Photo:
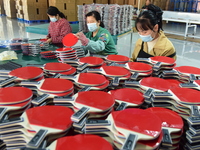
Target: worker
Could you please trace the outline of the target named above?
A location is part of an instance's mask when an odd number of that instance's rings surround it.
[[[62,47],[62,41],[63,37],[67,34],[72,32],[72,29],[64,14],[58,10],[59,9],[53,6],[50,6],[48,9],[47,14],[50,19],[50,24],[48,30],[47,41],[45,42],[55,44],[59,45],[60,44],[61,46],[59,47]]]
[[[132,56],[131,60],[136,62],[137,58],[147,58],[157,56],[165,56],[170,57],[176,59],[176,52],[174,47],[170,40],[166,37],[162,30],[162,14],[163,14],[162,10],[158,7],[152,4],[149,4],[146,10],[143,10],[139,15],[136,20],[135,25],[140,37],[136,43]]]
[[[82,32],[78,32],[76,35],[81,42],[86,53],[90,52],[90,55],[96,54],[101,55],[117,54],[117,53],[114,41],[111,35],[108,30],[104,28],[104,25],[102,21],[101,22],[101,17],[98,11],[92,11],[87,14],[86,15],[86,21],[89,32],[86,33],[86,35]]]
[[[153,0],[146,0],[145,5],[141,8],[143,9],[147,9],[148,5],[153,3]]]

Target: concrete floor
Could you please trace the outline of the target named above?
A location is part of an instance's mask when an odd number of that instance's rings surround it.
[[[183,37],[179,39],[170,38],[176,49],[178,58],[177,59],[177,66],[183,66],[183,65],[199,67],[200,69],[200,39],[196,39],[196,42],[192,42],[186,39],[185,41]],[[21,37],[27,37],[30,39],[34,39],[43,38],[47,37],[44,35],[29,33],[25,32],[25,26],[29,26],[29,24],[25,24],[21,22],[19,22],[15,19],[9,19],[5,17],[0,17],[0,40],[7,40],[12,38]],[[132,34],[132,41],[131,38],[131,33],[121,36],[118,39],[117,45],[117,49],[120,55],[123,55],[131,57],[131,54],[135,45],[135,43],[139,37],[137,33],[135,32],[133,33]],[[185,26],[184,24],[172,23],[168,23],[163,26],[164,30],[168,32],[175,32],[175,31],[183,34],[185,30]],[[200,26],[198,26],[196,36],[200,36]],[[192,29],[190,29],[188,33],[192,33]],[[79,42],[77,45],[81,44]],[[32,24],[30,25],[34,25],[36,24]]]

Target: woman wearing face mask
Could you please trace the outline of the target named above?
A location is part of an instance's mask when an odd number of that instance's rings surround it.
[[[147,10],[144,10],[141,12],[136,20],[136,28],[139,34],[140,38],[136,43],[132,56],[132,61],[136,61],[137,58],[147,58],[155,56],[165,56],[170,57],[176,59],[176,52],[174,46],[164,34],[162,30],[162,14],[163,14],[162,10],[158,7],[152,4],[147,5]]]
[[[115,49],[115,44],[111,35],[108,30],[105,29],[103,23],[101,22],[101,18],[99,13],[96,11],[92,11],[87,14],[86,15],[86,19],[87,25],[89,32],[85,35],[81,32],[77,33],[76,36],[78,37],[82,44],[84,49],[86,52],[86,54],[88,50],[92,56],[92,54],[106,55],[113,54],[117,54],[116,47]]]
[[[51,22],[50,23],[48,31],[47,39],[47,43],[60,44],[62,45],[62,40],[65,35],[72,32],[72,31],[71,27],[69,23],[66,19],[65,15],[59,11],[56,7],[52,6],[51,5],[48,9],[47,14],[49,17]]]

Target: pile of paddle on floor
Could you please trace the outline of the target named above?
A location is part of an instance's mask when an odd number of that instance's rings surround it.
[[[138,59],[138,62],[130,62],[128,57],[120,55],[109,55],[105,57],[90,56],[81,58],[77,60],[74,66],[69,63],[54,62],[38,65],[30,64],[24,67],[18,66],[7,69],[2,66],[0,76],[0,136],[1,140],[0,149],[38,149],[63,150],[68,148],[79,149],[93,149],[98,150],[121,149],[126,150],[157,149],[164,150],[168,149],[172,150],[185,149],[198,149],[199,125],[200,116],[199,112],[200,96],[199,85],[200,69],[195,67],[185,66],[176,67],[176,61],[168,57],[160,56],[152,57],[148,59]]]

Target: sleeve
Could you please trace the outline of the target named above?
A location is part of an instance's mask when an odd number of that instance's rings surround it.
[[[165,50],[162,54],[162,56],[169,56],[173,54],[175,54],[172,58],[174,58],[176,60],[176,52],[174,47],[172,47],[170,48]]]
[[[175,54],[172,58],[174,58],[176,61],[176,51],[172,43],[171,42],[167,42],[166,44],[166,48],[165,49],[161,55],[162,56],[169,56]]]
[[[70,26],[68,22],[63,22],[62,24],[61,22],[60,29],[61,27],[59,36],[55,37],[52,37],[52,43],[62,43],[62,40],[65,35],[72,32],[71,26]]]
[[[48,28],[48,32],[47,37],[50,38],[51,38],[50,32],[51,28],[51,23],[50,23]]]
[[[88,46],[87,44],[85,47],[86,49],[94,53],[99,52],[104,50],[106,45],[109,41],[109,37],[108,34],[104,33],[102,33],[97,41],[89,40]]]

